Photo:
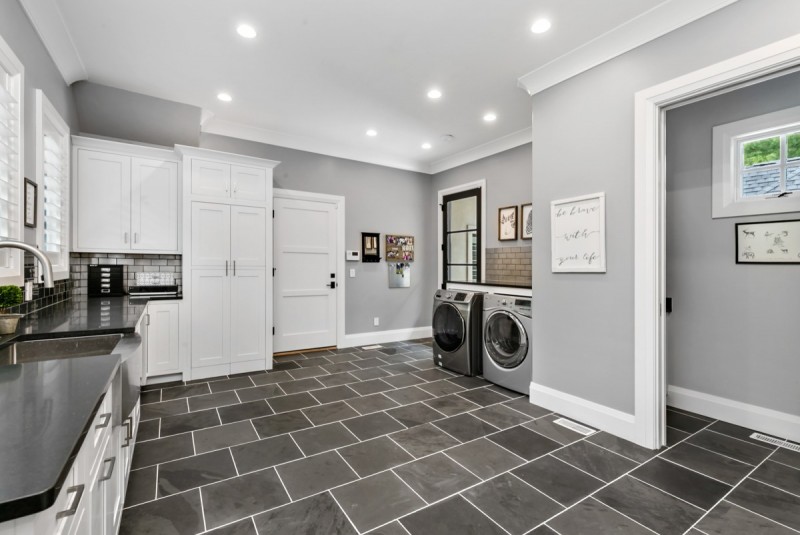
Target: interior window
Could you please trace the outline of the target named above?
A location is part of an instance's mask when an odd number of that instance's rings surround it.
[[[443,257],[443,286],[448,282],[480,282],[481,267],[481,189],[478,188],[456,193],[443,197],[442,216],[443,241],[442,245]]]

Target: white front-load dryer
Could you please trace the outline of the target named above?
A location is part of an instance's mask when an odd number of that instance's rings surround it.
[[[499,386],[524,394],[528,394],[532,377],[531,345],[529,339],[531,324],[531,299],[522,297],[497,294],[488,294],[484,296],[483,316],[483,375],[485,379]]]

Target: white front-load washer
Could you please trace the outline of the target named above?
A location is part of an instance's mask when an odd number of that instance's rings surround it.
[[[531,326],[531,299],[522,297],[497,294],[486,294],[484,298],[483,315],[483,375],[486,380],[505,388],[524,394],[528,394],[532,378],[531,346],[529,342],[529,333]]]

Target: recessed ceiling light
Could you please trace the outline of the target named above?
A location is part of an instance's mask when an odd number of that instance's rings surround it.
[[[217,97],[220,101],[227,102],[231,102],[232,98],[230,94],[222,92],[217,95]]]
[[[484,122],[494,122],[497,118],[496,114],[491,112],[488,112],[490,113],[486,113],[483,117]]]
[[[377,136],[377,131],[374,129],[370,129],[366,131],[366,135],[370,137],[374,137]]]
[[[532,24],[531,28],[531,32],[538,34],[545,33],[552,27],[551,21],[545,18],[542,18],[537,20]]]
[[[256,38],[257,34],[256,30],[251,26],[247,24],[242,24],[237,27],[236,31],[239,35],[245,38],[249,39]]]
[[[427,94],[428,98],[433,99],[438,99],[442,97],[442,93],[441,90],[435,88],[430,90],[429,90]]]
[[[431,149],[432,145],[431,144],[426,142],[421,145],[422,149],[428,150]]]

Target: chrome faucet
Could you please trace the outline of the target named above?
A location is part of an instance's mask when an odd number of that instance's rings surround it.
[[[2,240],[0,243],[0,249],[9,248],[19,249],[30,253],[38,259],[43,268],[44,284],[44,288],[54,288],[53,275],[53,271],[51,262],[47,256],[37,248],[28,244],[19,241],[9,240]]]

